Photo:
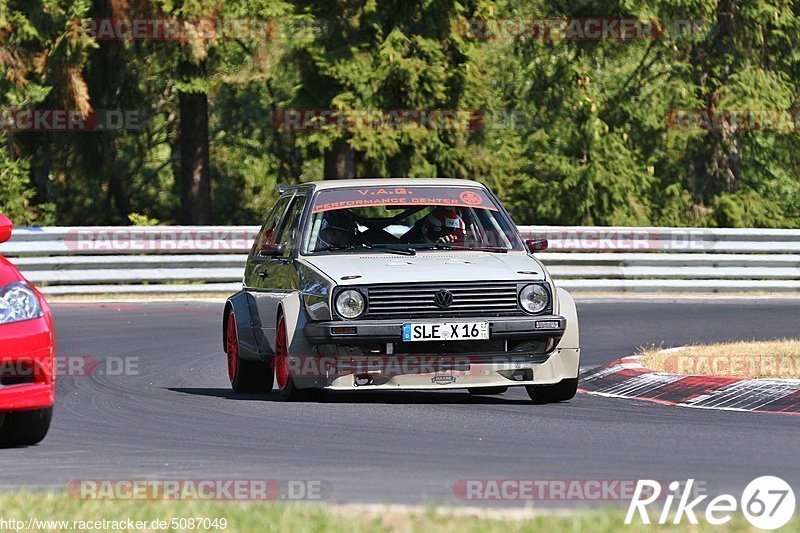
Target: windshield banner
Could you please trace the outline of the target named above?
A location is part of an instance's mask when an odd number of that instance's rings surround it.
[[[320,192],[314,203],[314,213],[353,208],[373,206],[451,206],[482,209],[497,211],[497,207],[485,191],[478,188],[439,187],[423,186],[410,188],[406,187],[371,187],[367,186],[350,189],[325,190]]]

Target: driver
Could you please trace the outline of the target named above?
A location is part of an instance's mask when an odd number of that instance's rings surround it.
[[[319,250],[327,248],[344,248],[355,245],[358,228],[357,222],[349,210],[334,210],[324,214],[319,233],[316,249]]]
[[[466,228],[465,223],[458,209],[454,207],[437,207],[415,225],[409,233],[414,233],[408,236],[415,242],[438,243],[450,243],[463,242],[466,234]]]

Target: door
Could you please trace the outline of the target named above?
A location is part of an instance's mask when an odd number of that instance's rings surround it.
[[[278,305],[285,296],[298,288],[297,274],[293,264],[297,248],[295,240],[301,233],[299,227],[307,195],[292,193],[281,198],[262,229],[251,253],[245,277],[247,291],[253,296],[256,306],[257,322],[261,326],[263,343],[262,350],[268,354],[273,354]],[[275,245],[280,245],[282,250],[280,254],[275,253]],[[261,252],[265,248],[269,250],[268,254]]]

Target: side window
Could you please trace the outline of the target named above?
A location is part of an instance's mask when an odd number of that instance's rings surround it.
[[[278,225],[282,219],[287,206],[292,196],[287,195],[280,198],[268,215],[256,240],[251,251],[251,255],[257,254],[259,249],[266,243],[276,243]]]
[[[278,242],[284,246],[286,256],[290,255],[297,245],[296,239],[299,235],[299,225],[306,199],[305,195],[298,195],[293,200],[285,217],[278,234]]]

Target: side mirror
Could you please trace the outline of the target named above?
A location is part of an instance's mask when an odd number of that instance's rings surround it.
[[[533,238],[535,239],[526,240],[525,242],[526,246],[531,253],[539,251],[544,251],[548,249],[548,240],[545,238]]]
[[[8,241],[11,237],[13,227],[13,223],[11,221],[8,217],[4,215],[0,215],[0,243]]]
[[[259,255],[265,257],[276,257],[284,255],[284,246],[281,244],[269,243],[267,242],[262,245],[259,251]]]

